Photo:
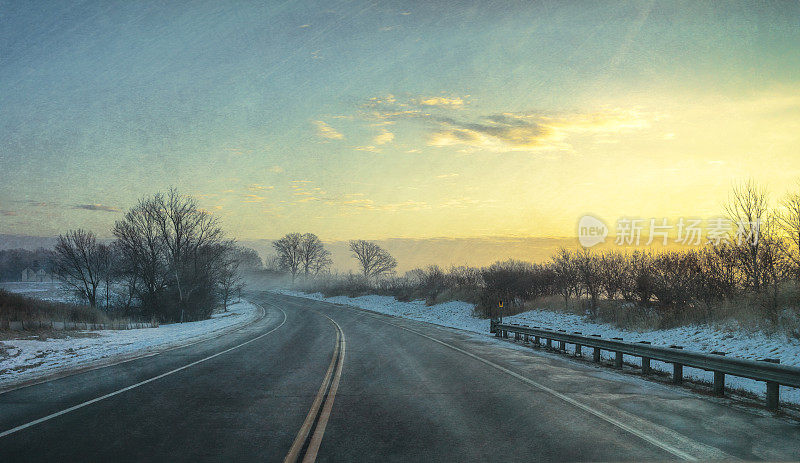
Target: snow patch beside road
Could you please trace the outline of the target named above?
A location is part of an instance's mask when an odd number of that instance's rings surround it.
[[[43,340],[17,339],[0,342],[0,389],[7,389],[19,384],[65,372],[102,365],[162,351],[166,349],[213,337],[252,322],[260,316],[261,309],[249,302],[243,301],[229,306],[228,312],[214,314],[210,320],[162,325],[156,328],[119,330],[80,331],[78,337],[65,332],[65,337]]]
[[[755,360],[766,358],[779,358],[782,364],[800,366],[800,340],[780,335],[769,336],[761,333],[707,326],[687,326],[664,330],[639,332],[621,329],[608,324],[590,322],[579,315],[542,310],[533,310],[515,316],[505,317],[505,321],[556,330],[561,329],[570,332],[578,331],[586,335],[598,334],[605,338],[620,337],[630,342],[649,341],[656,346],[682,345],[687,350],[700,352],[723,351],[729,356]],[[473,305],[465,302],[455,301],[429,306],[422,301],[401,302],[392,297],[372,295],[350,298],[343,296],[326,298],[320,293],[310,294],[281,289],[277,293],[348,305],[372,311],[474,332],[488,336],[489,320],[472,317]],[[726,386],[765,396],[767,386],[762,382],[729,376],[726,379]],[[684,376],[709,382],[713,381],[713,372],[684,367]],[[781,387],[781,401],[800,404],[800,389]],[[672,365],[653,360],[651,367],[666,372],[672,372]],[[641,358],[625,356],[625,362],[640,365]],[[611,359],[613,354],[609,352],[603,352],[604,358]]]

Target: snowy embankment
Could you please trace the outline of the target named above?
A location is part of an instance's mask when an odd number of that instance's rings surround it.
[[[761,333],[706,326],[688,326],[658,331],[638,332],[618,328],[608,324],[590,322],[578,315],[541,310],[533,310],[515,316],[505,317],[505,321],[556,330],[561,329],[570,332],[578,331],[586,335],[598,334],[605,338],[620,337],[630,342],[647,341],[660,346],[681,345],[687,350],[702,352],[723,351],[729,356],[755,360],[767,358],[778,358],[782,364],[800,366],[800,340],[788,338],[784,335],[767,336]],[[456,301],[426,307],[424,301],[400,302],[392,297],[371,295],[354,298],[343,296],[324,298],[321,293],[310,294],[294,291],[277,291],[283,294],[349,305],[372,311],[484,334],[488,336],[489,322],[472,316],[473,304]],[[726,386],[764,396],[766,392],[766,383],[729,376],[726,380]],[[800,404],[800,389],[781,387],[781,401]],[[683,374],[696,380],[713,381],[713,373],[686,367]],[[671,364],[653,361],[652,368],[667,372],[673,371]],[[640,365],[640,358],[625,356],[625,362]],[[612,353],[603,352],[604,358],[611,359]]]
[[[261,315],[261,309],[250,303],[243,301],[230,306],[228,312],[215,314],[210,320],[162,325],[156,328],[116,330],[83,331],[76,333],[65,333],[64,337],[44,340],[16,339],[0,342],[0,390],[54,375],[113,363],[123,360],[156,353],[167,349],[218,336],[254,321]]]

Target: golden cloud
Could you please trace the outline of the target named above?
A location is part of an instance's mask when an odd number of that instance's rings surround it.
[[[323,138],[335,140],[340,139],[344,139],[344,135],[337,131],[326,123],[323,121],[319,120],[314,122],[317,128],[317,135]]]
[[[374,143],[377,145],[382,145],[393,142],[395,136],[394,133],[385,130],[374,138]]]
[[[459,97],[450,98],[444,97],[427,97],[419,100],[419,104],[423,106],[455,107],[462,107],[464,104],[464,100]]]
[[[448,118],[436,118],[439,127],[429,136],[428,145],[441,147],[448,146],[463,146],[469,148],[500,152],[544,150],[564,150],[570,147],[564,140],[572,133],[591,133],[607,135],[627,130],[641,129],[650,126],[647,118],[638,111],[632,110],[613,109],[598,112],[563,115],[549,115],[537,113],[506,113],[482,117],[479,122],[466,122]]]

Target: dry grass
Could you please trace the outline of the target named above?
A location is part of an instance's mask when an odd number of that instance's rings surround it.
[[[13,322],[21,322],[25,331],[47,332],[52,331],[48,326],[54,322],[63,322],[83,324],[89,329],[101,326],[106,329],[125,329],[131,321],[127,318],[110,315],[98,309],[84,305],[62,302],[53,302],[36,299],[13,293],[0,289],[0,332],[9,330]]]
[[[800,339],[800,304],[798,304],[798,288],[792,285],[788,285],[781,289],[778,297],[779,311],[773,311],[767,308],[763,297],[744,295],[734,300],[725,300],[719,306],[709,307],[699,303],[680,307],[641,307],[633,303],[617,300],[601,299],[598,303],[596,321],[612,324],[617,327],[637,331],[647,331],[673,328],[681,326],[711,324],[728,326],[749,331],[758,331],[768,334],[783,333],[788,336]],[[505,309],[505,315],[510,316],[530,310],[538,309],[584,316],[588,313],[588,300],[571,298],[567,305],[561,296],[547,296],[524,302],[523,304]]]

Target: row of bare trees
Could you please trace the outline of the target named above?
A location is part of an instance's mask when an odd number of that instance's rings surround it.
[[[100,305],[97,292],[101,289],[105,307],[119,309],[127,314],[167,321],[184,321],[208,318],[214,309],[221,305],[225,309],[242,287],[239,266],[244,262],[260,265],[260,259],[254,251],[241,248],[225,236],[216,218],[200,208],[192,197],[182,195],[173,189],[165,193],[159,193],[142,199],[114,225],[112,233],[115,238],[111,243],[101,243],[91,231],[75,230],[60,236],[54,250],[53,263],[55,273],[61,281],[93,307]]]
[[[800,192],[788,194],[772,209],[765,189],[752,182],[745,182],[733,188],[725,210],[731,229],[721,239],[701,246],[661,252],[637,250],[630,252],[614,251],[601,253],[583,249],[574,250],[560,249],[549,261],[537,264],[512,260],[493,264],[484,268],[456,267],[446,271],[436,266],[412,270],[401,276],[367,280],[387,268],[394,269],[394,260],[370,243],[359,241],[350,242],[354,257],[360,261],[364,279],[350,275],[318,281],[307,288],[331,295],[354,295],[377,292],[406,300],[424,299],[430,304],[457,299],[475,303],[478,311],[486,315],[496,314],[501,300],[507,310],[521,310],[526,302],[544,298],[563,301],[563,307],[597,317],[600,307],[615,307],[634,313],[644,313],[671,320],[679,318],[703,321],[722,314],[721,308],[729,304],[739,304],[758,311],[758,316],[774,320],[781,308],[800,303],[789,298],[800,289]]]
[[[654,307],[661,310],[673,310],[680,307],[707,311],[727,300],[745,298],[764,310],[766,316],[775,317],[780,307],[781,289],[787,285],[800,283],[800,192],[787,194],[775,209],[770,208],[767,190],[751,181],[734,186],[724,210],[732,227],[719,241],[697,248],[657,253],[644,251],[594,253],[584,249],[572,252],[562,248],[548,263],[539,265],[512,262],[500,263],[483,270],[485,303],[504,299],[513,305],[535,297],[559,294],[568,306],[571,300],[583,300],[590,315],[596,315],[600,300],[619,300],[641,307]]]
[[[331,264],[330,253],[324,246],[318,236],[312,233],[290,233],[272,243],[277,255],[277,264],[280,269],[290,274],[293,282],[300,273],[307,278],[317,275],[328,270]]]
[[[279,269],[290,275],[293,283],[299,274],[306,280],[328,272],[332,264],[331,255],[317,235],[310,233],[290,233],[273,242],[273,247],[276,252],[276,262]],[[393,273],[397,265],[397,261],[384,249],[375,243],[363,240],[354,240],[349,242],[349,247],[353,258],[357,259],[363,278],[367,281],[376,281],[383,276]]]

